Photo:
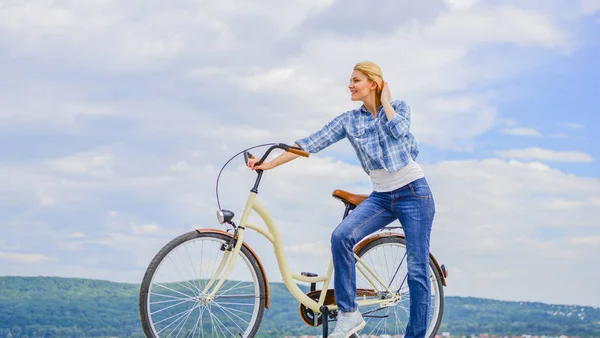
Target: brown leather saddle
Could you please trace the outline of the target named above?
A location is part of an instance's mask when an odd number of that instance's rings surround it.
[[[337,189],[333,191],[332,196],[342,201],[351,210],[353,209],[366,199],[367,199],[368,195],[362,194],[353,194],[343,190],[341,190]]]

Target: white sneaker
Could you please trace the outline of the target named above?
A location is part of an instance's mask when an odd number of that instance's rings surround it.
[[[336,326],[334,330],[327,338],[348,338],[354,334],[358,332],[365,327],[366,323],[363,318],[359,311],[352,313],[344,313],[340,311],[338,314],[338,318]]]

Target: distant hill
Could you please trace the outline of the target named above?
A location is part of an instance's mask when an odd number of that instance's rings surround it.
[[[0,337],[26,338],[43,337],[144,337],[139,321],[138,300],[139,285],[86,279],[46,277],[0,277]],[[476,298],[446,297],[445,315],[440,331],[450,331],[452,335],[484,333],[514,335],[563,335],[586,337],[600,337],[600,309],[591,307],[556,305],[526,302],[510,302]],[[321,330],[306,326],[299,317],[297,301],[291,297],[282,283],[271,283],[271,309],[266,311],[260,332],[260,337],[277,337],[287,334],[318,334]]]

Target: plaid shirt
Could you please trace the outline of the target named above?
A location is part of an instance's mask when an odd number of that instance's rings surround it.
[[[349,111],[337,116],[320,130],[307,137],[295,141],[301,148],[311,153],[316,153],[336,142],[347,137],[356,152],[364,171],[368,174],[370,170],[385,169],[389,172],[398,171],[409,163],[410,158],[416,159],[419,151],[414,137],[410,131],[410,107],[403,101],[390,102],[396,113],[389,122],[382,106],[377,113],[377,118],[374,118],[372,113],[366,110],[364,105],[357,109]]]

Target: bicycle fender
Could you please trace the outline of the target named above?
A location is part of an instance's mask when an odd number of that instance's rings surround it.
[[[376,240],[380,238],[394,236],[400,237],[405,239],[404,234],[392,232],[385,232],[368,237],[364,239],[355,246],[354,251],[356,253],[362,249],[363,247]],[[434,264],[434,265],[441,277],[442,286],[446,286],[446,278],[444,273],[440,265],[433,255],[429,253],[430,258]]]
[[[252,248],[245,242],[241,243],[254,257],[258,263],[261,272],[265,282],[265,307],[268,309],[270,305],[270,291],[267,276],[261,261]],[[216,229],[207,229],[204,228],[200,229],[196,229],[197,232],[202,233],[216,233],[228,236],[229,237],[233,237],[233,234],[222,230]]]

